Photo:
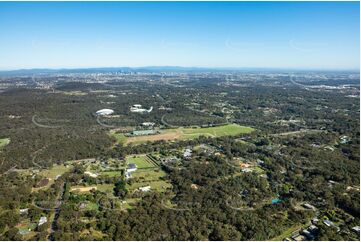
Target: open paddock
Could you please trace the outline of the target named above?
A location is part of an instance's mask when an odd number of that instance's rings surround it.
[[[152,135],[148,135],[125,138],[125,141],[122,137],[122,144],[128,145],[129,144],[139,144],[144,143],[149,141],[152,142],[162,140],[182,140],[193,139],[197,138],[201,136],[211,137],[232,136],[250,133],[254,131],[254,129],[250,127],[245,126],[241,126],[237,124],[229,124],[225,125],[213,127],[199,128],[201,127],[191,128],[187,128],[183,127],[171,129],[160,130],[160,134]]]

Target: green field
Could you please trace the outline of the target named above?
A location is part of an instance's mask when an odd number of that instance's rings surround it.
[[[98,190],[98,191],[113,194],[114,184],[96,184],[98,185],[82,186],[72,186],[70,190],[71,192],[80,193],[85,193],[89,192],[93,189]]]
[[[183,131],[182,129],[184,135],[193,135],[197,136],[197,137],[202,135],[209,136],[218,136],[216,137],[223,136],[229,136],[252,132],[254,129],[250,127],[242,126],[235,124],[230,124],[226,125],[214,127],[200,128],[183,128]]]
[[[147,186],[151,186],[151,190],[155,191],[162,192],[171,187],[171,184],[166,180],[162,178],[166,176],[166,174],[156,163],[151,161],[146,155],[138,155],[134,156],[130,156],[126,157],[127,162],[136,164],[138,168],[136,171],[131,173],[131,175],[133,182],[131,185],[127,185],[127,190],[128,188],[131,192],[141,187]]]
[[[100,175],[103,175],[111,177],[116,177],[121,176],[121,171],[104,171],[100,172]]]
[[[0,139],[0,148],[1,148],[9,144],[10,143],[10,139],[8,138],[4,138]]]
[[[114,131],[110,131],[109,135],[115,138],[117,143],[120,144],[124,144],[126,142],[127,138],[128,137],[125,137],[123,133],[117,133]]]
[[[149,181],[153,180],[157,180],[166,175],[166,174],[163,170],[157,169],[148,169],[144,170],[139,170],[133,173],[132,174],[132,178],[138,178],[141,180]]]
[[[151,141],[168,140],[179,140],[194,139],[200,136],[214,137],[229,136],[233,136],[241,134],[245,134],[254,131],[252,127],[241,126],[237,124],[228,124],[223,126],[200,128],[202,127],[194,128],[187,128],[183,127],[177,128],[160,130],[160,134],[130,137],[126,137],[122,134],[112,134],[117,139],[119,144],[125,144],[123,145],[132,144],[139,144],[144,143],[148,141],[153,142]]]
[[[147,168],[152,168],[156,166],[150,162],[146,155],[131,155],[126,157],[126,160],[128,164],[131,163],[136,164],[138,169]]]
[[[53,165],[50,169],[44,170],[39,173],[41,175],[52,180],[53,180],[59,175],[61,175],[70,170],[71,166],[57,165]]]

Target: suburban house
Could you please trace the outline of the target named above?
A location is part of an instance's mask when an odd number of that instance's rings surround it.
[[[137,165],[132,163],[128,164],[128,166],[126,172],[130,173],[136,171],[137,169]]]
[[[38,224],[38,226],[40,226],[47,222],[47,217],[43,216],[42,216],[39,221]]]

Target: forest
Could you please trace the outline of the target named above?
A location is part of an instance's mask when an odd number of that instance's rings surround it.
[[[290,83],[282,76],[276,78],[261,74],[262,82],[244,74],[234,75],[232,81],[224,74],[212,74],[192,73],[184,76],[145,74],[103,76],[106,82],[89,81],[89,76],[70,77],[66,75],[39,77],[37,85],[46,84],[46,88],[36,86],[30,78],[18,77],[0,78],[0,84],[7,83],[0,93],[0,141],[0,188],[0,240],[278,240],[282,240],[299,234],[305,237],[302,231],[312,224],[317,228],[307,240],[358,240],[360,235],[353,231],[360,221],[360,184],[359,101],[359,86],[346,89],[311,89]],[[210,135],[170,141],[160,140],[137,144],[122,145],[110,133],[115,132],[128,135],[130,131],[138,130],[220,126],[226,124],[236,124],[254,128],[252,132],[230,136]],[[126,177],[130,156],[143,157],[147,165]],[[147,108],[154,107],[150,113],[134,113],[129,110],[135,103]],[[354,80],[331,78],[328,85],[355,84]],[[115,115],[96,117],[96,111],[105,108],[113,109]],[[318,86],[324,83],[320,80],[312,82],[301,78],[303,84]],[[18,82],[27,84],[20,87],[7,85]],[[146,185],[151,187],[150,192],[141,192]],[[155,123],[152,127],[144,127],[145,122]],[[327,225],[324,221],[333,221],[332,226]],[[48,220],[44,223],[38,222],[44,217]]]

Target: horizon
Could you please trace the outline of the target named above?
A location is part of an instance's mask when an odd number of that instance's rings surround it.
[[[127,69],[131,69],[135,70],[140,69],[160,69],[164,68],[165,69],[169,68],[178,69],[192,69],[197,70],[198,68],[201,72],[202,70],[235,71],[308,71],[341,72],[360,72],[360,68],[309,68],[302,68],[293,67],[295,68],[279,67],[217,67],[195,66],[158,66],[150,65],[148,66],[103,66],[81,67],[53,67],[55,68],[49,67],[24,68],[14,69],[0,69],[0,73],[8,72],[29,71],[40,71],[44,70],[53,71],[64,71],[81,70],[104,69],[118,69],[116,68],[123,69],[121,68]],[[166,70],[163,71],[166,72]]]
[[[0,51],[2,55],[0,62],[0,71],[8,71],[26,69],[81,69],[121,67],[137,68],[148,67],[169,67],[223,69],[272,69],[341,71],[345,70],[360,71],[359,41],[360,31],[359,16],[359,2],[138,2],[0,2],[0,30],[4,36],[0,41]]]

